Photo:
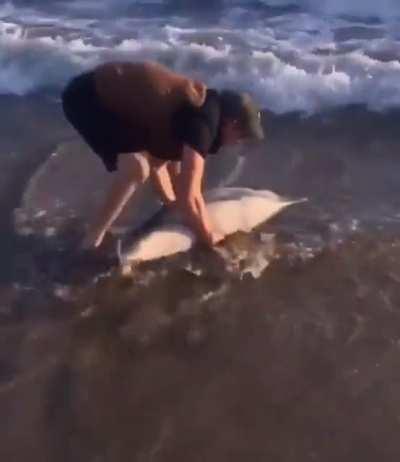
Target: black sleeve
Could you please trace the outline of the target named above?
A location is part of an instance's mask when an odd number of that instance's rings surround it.
[[[198,152],[204,157],[208,154],[213,142],[212,135],[208,123],[199,111],[191,107],[183,107],[175,114],[173,122],[175,134],[179,140],[181,142],[190,146]]]

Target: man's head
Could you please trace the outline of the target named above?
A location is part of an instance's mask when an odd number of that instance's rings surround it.
[[[245,93],[241,93],[229,90],[221,91],[220,98],[221,96],[222,124],[221,128],[222,144],[235,144],[242,141],[247,141],[260,140],[264,139],[264,131],[261,122],[261,114],[259,109],[254,102],[249,94]]]

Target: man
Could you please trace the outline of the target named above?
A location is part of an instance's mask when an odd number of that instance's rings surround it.
[[[211,229],[202,193],[202,183],[205,160],[208,154],[216,153],[221,146],[236,143],[245,139],[263,139],[263,133],[259,112],[249,95],[230,91],[219,92],[207,88],[205,84],[176,73],[155,62],[112,62],[98,66],[92,71],[75,77],[66,87],[62,96],[64,113],[69,121],[103,162],[107,170],[114,173],[114,179],[103,204],[89,229],[84,241],[85,248],[99,247],[107,231],[118,216],[136,188],[150,176],[164,203],[168,206],[178,205],[200,238],[211,247],[224,238]]]

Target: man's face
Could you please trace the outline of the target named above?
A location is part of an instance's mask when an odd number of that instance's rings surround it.
[[[223,124],[221,129],[222,141],[221,139],[223,145],[234,145],[239,143],[244,140],[244,137],[240,126],[238,120],[226,120]]]

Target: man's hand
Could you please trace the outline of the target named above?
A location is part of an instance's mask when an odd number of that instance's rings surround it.
[[[162,163],[158,163],[154,165],[151,165],[151,176],[152,182],[159,194],[163,203],[168,206],[170,204],[176,201],[175,193],[168,168],[167,167],[167,162]]]
[[[162,202],[165,207],[172,209],[176,207],[177,207],[177,202],[176,200],[172,200],[166,199],[168,200],[163,200]]]
[[[85,235],[81,243],[81,249],[84,250],[92,250],[97,248],[102,244],[104,237],[106,233],[105,231],[101,232],[93,230],[92,230]]]
[[[222,233],[216,232],[212,232],[211,235],[211,246],[214,246],[218,244],[223,241],[225,237]]]
[[[218,237],[212,237],[212,229],[202,192],[202,184],[205,160],[202,155],[189,146],[184,145],[181,166],[181,171],[177,188],[177,194],[178,204],[184,215],[200,239],[208,245],[212,246]]]

